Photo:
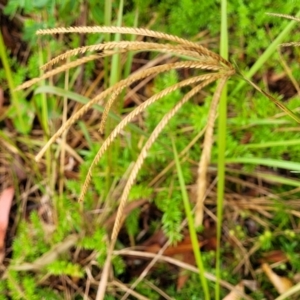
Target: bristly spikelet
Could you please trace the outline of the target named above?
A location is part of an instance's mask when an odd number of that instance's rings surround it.
[[[235,73],[234,67],[227,61],[217,54],[198,44],[175,36],[146,29],[121,27],[76,27],[39,30],[37,34],[42,35],[46,34],[85,33],[114,33],[140,35],[168,41],[163,43],[140,41],[142,42],[129,41],[111,42],[86,46],[70,50],[54,58],[43,66],[42,69],[54,68],[38,78],[33,79],[21,85],[18,89],[26,88],[39,81],[50,77],[93,60],[119,53],[125,54],[131,51],[153,51],[172,54],[179,57],[188,57],[179,62],[163,64],[138,71],[132,74],[125,79],[121,80],[92,99],[63,124],[59,129],[49,140],[36,157],[37,161],[41,158],[50,145],[54,142],[71,126],[95,104],[101,100],[108,98],[99,128],[103,132],[108,114],[114,102],[124,89],[133,83],[144,78],[176,69],[185,68],[202,70],[202,74],[183,80],[172,86],[166,88],[159,93],[151,97],[125,117],[116,127],[107,138],[101,147],[89,169],[79,200],[83,201],[89,185],[94,167],[116,137],[128,123],[132,121],[134,117],[143,112],[150,105],[179,88],[192,85],[193,87],[164,117],[154,130],[144,146],[132,170],[120,200],[118,211],[111,238],[111,249],[113,249],[120,229],[123,212],[129,192],[145,159],[150,148],[169,121],[187,101],[209,84],[220,79],[224,82]],[[97,53],[81,57],[69,62],[63,62],[68,58],[83,54],[95,52]],[[208,142],[210,149],[212,141],[212,128],[210,128]],[[206,171],[205,167],[202,171],[204,177]],[[217,99],[214,105],[214,111],[217,105]],[[59,62],[62,66],[56,66]],[[211,120],[215,117],[213,113]],[[219,93],[214,97],[219,97]]]
[[[52,34],[79,33],[116,33],[127,34],[140,35],[149,37],[153,37],[159,39],[163,39],[188,46],[192,46],[197,48],[199,52],[203,54],[216,59],[216,60],[220,61],[232,69],[232,65],[227,61],[221,57],[219,55],[196,43],[171,35],[142,28],[118,27],[106,27],[94,26],[92,27],[79,27],[59,28],[40,30],[36,31],[38,35]]]

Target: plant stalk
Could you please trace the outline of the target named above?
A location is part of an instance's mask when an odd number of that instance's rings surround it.
[[[224,192],[225,180],[225,160],[227,120],[227,85],[225,82],[221,95],[219,109],[218,132],[217,145],[218,143],[218,171],[217,175],[218,179],[217,192],[217,238],[216,261],[216,280],[215,295],[215,299],[220,299],[220,291],[221,269],[221,235],[222,229],[223,207]],[[224,59],[228,60],[228,39],[227,16],[227,0],[221,0],[221,33],[220,50],[220,54]]]

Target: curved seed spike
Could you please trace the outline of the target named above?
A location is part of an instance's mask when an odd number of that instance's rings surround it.
[[[107,53],[105,53],[97,55],[92,55],[82,58],[76,60],[76,61],[68,63],[64,65],[53,70],[49,71],[41,76],[42,77],[35,78],[24,83],[16,88],[16,90],[19,90],[27,88],[34,84],[43,80],[51,77],[57,74],[65,71],[71,68],[72,68],[76,67],[93,60],[109,55],[115,54],[117,52],[115,51],[110,51]],[[198,57],[200,56],[191,51],[182,50],[181,52],[184,54],[187,54],[191,56]],[[219,62],[214,62],[212,58],[206,57],[201,57],[201,61],[205,60],[209,61],[210,64],[216,64]],[[169,48],[171,49],[161,49],[161,51],[165,50],[168,51],[172,51],[173,46]],[[154,50],[159,50],[159,48],[163,48],[162,45],[156,44],[156,45],[160,46],[156,49]],[[132,50],[130,49],[124,49],[125,52],[130,51]],[[63,57],[64,53],[60,59],[66,58],[69,56]],[[48,67],[49,66],[50,62],[44,66]],[[147,49],[146,45],[144,49]],[[180,53],[180,50],[176,52]],[[114,48],[112,46],[112,45],[110,47]],[[139,49],[135,49],[133,50],[137,50]],[[77,52],[77,54],[79,53],[81,52]],[[176,49],[175,47],[174,50]]]
[[[214,57],[216,59],[222,62],[226,65],[232,68],[232,65],[227,61],[217,54],[200,45],[178,37],[160,32],[155,31],[141,28],[119,27],[94,26],[92,27],[79,27],[59,28],[39,30],[37,32],[38,35],[68,33],[112,33],[131,34],[147,36],[171,41],[186,45],[190,45],[199,49],[208,56]]]
[[[202,54],[197,48],[189,46],[181,45],[160,44],[156,43],[144,42],[120,41],[122,42],[111,42],[79,47],[68,51],[54,58],[47,63],[42,67],[44,69],[52,65],[57,63],[61,60],[65,60],[65,59],[79,54],[83,54],[88,51],[97,51],[110,50],[118,48],[120,52],[124,52],[140,50],[167,50],[176,52],[183,51],[187,51],[191,57],[199,58],[206,54]]]
[[[63,60],[62,56],[63,56],[70,51],[66,51],[64,54],[59,55],[51,60],[40,67],[41,70],[45,70],[57,63],[61,60]],[[107,51],[97,54],[97,57],[100,58],[108,56],[112,56],[112,55],[120,53],[125,52],[124,50],[122,51],[118,50],[112,51],[107,50]],[[64,58],[67,58],[71,56],[72,55],[68,55]],[[73,50],[69,50],[71,51]]]
[[[285,14],[271,13],[265,13],[268,15],[272,16],[281,17],[287,19],[294,20],[300,22],[300,18],[293,16]]]
[[[157,38],[159,39],[163,39],[183,44],[196,46],[197,47],[202,47],[197,44],[185,39],[172,35],[143,28],[124,27],[110,26],[81,26],[79,27],[74,27],[64,28],[64,27],[49,29],[43,29],[37,30],[36,34],[39,35],[53,34],[78,33],[114,33],[129,34],[140,35]]]
[[[107,137],[94,158],[90,166],[83,185],[81,193],[79,197],[79,202],[83,201],[83,199],[86,193],[92,177],[92,171],[97,164],[98,164],[100,159],[107,150],[110,145],[128,123],[132,121],[137,115],[141,113],[149,106],[158,100],[170,93],[180,88],[200,81],[207,80],[216,80],[224,75],[216,73],[206,74],[187,79],[167,88],[151,97],[140,105],[123,119],[115,128],[108,137]]]
[[[291,47],[291,46],[295,47],[299,47],[300,43],[300,42],[291,42],[287,43],[283,43],[279,45],[282,47]]]
[[[183,97],[182,100],[177,103],[172,110],[167,113],[160,122],[154,130],[141,151],[139,156],[134,166],[126,184],[123,191],[118,209],[115,223],[113,229],[112,233],[111,238],[113,244],[116,242],[119,231],[120,231],[121,225],[122,216],[126,203],[130,190],[145,159],[150,148],[161,132],[170,120],[185,103],[192,97],[199,92],[202,88],[215,80],[216,79],[212,78],[200,84],[194,88]]]
[[[81,65],[85,63],[93,60],[98,59],[99,56],[97,55],[91,55],[77,60],[73,62],[71,62],[67,64],[50,71],[42,75],[41,77],[35,78],[24,83],[16,88],[15,90],[19,90],[27,88],[38,82],[51,77],[57,74],[65,71],[71,68],[73,68]]]
[[[217,109],[222,90],[228,78],[224,77],[220,79],[211,102],[206,128],[201,157],[198,167],[197,192],[197,197],[195,215],[195,226],[198,227],[203,224],[204,207],[204,203],[207,186],[207,172],[208,166],[210,162],[211,156],[211,150],[213,143],[213,133],[214,125],[217,113]]]
[[[157,74],[168,71],[172,69],[187,68],[195,68],[206,70],[219,70],[222,68],[217,64],[213,64],[216,63],[213,59],[212,64],[201,63],[196,61],[191,61],[179,62],[170,64],[166,64],[159,66],[154,67],[147,69],[142,73],[140,78],[136,80],[139,80],[149,76],[153,74]],[[105,105],[99,129],[100,133],[104,133],[105,124],[111,107],[118,96],[121,92],[123,88],[119,90],[115,90],[115,91],[111,97]]]
[[[58,131],[52,136],[35,157],[36,161],[39,161],[51,144],[55,142],[58,137],[71,126],[84,114],[95,104],[117,90],[123,89],[123,88],[144,77],[146,77],[152,74],[151,71],[152,68],[133,74],[126,79],[122,80],[111,87],[107,89],[94,98],[80,109],[58,129]],[[201,68],[199,63],[195,62],[182,62],[183,66],[186,63],[194,68],[197,67]],[[212,70],[215,66],[211,66]]]
[[[111,93],[113,92],[113,88],[120,85],[120,87],[122,82],[119,82],[119,83],[101,93],[86,104],[80,109],[69,119],[61,126],[58,130],[47,142],[42,148],[35,158],[36,161],[39,161],[46,151],[50,146],[52,144],[67,130],[83,115],[88,111],[91,107],[102,99],[106,97]]]

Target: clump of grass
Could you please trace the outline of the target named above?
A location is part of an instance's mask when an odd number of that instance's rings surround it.
[[[92,99],[63,124],[59,130],[52,136],[36,157],[36,161],[40,160],[51,144],[61,136],[95,104],[102,100],[107,100],[102,117],[99,130],[103,133],[110,110],[124,89],[133,83],[144,78],[177,69],[192,69],[199,70],[198,74],[166,88],[148,99],[126,116],[114,129],[105,140],[95,157],[89,169],[78,200],[83,201],[91,180],[93,169],[115,139],[122,131],[124,127],[138,115],[144,112],[147,107],[156,102],[166,95],[176,90],[189,86],[193,86],[184,96],[162,119],[153,131],[143,147],[132,169],[121,196],[115,222],[111,236],[111,241],[106,263],[104,266],[102,279],[100,283],[98,299],[104,294],[110,260],[123,220],[123,213],[127,198],[150,148],[170,120],[186,102],[208,85],[222,78],[221,89],[228,78],[235,74],[235,69],[230,63],[219,55],[200,45],[178,37],[141,28],[111,27],[75,27],[73,28],[62,28],[43,30],[39,30],[38,34],[43,35],[47,34],[84,33],[111,33],[139,35],[168,41],[164,43],[153,42],[125,41],[109,42],[72,49],[56,57],[44,65],[42,69],[54,68],[38,78],[33,79],[21,85],[19,89],[26,88],[40,81],[93,60],[118,54],[126,54],[133,51],[152,51],[171,54],[180,57],[181,61],[163,64],[145,69],[132,74],[125,79],[119,81]],[[201,163],[201,175],[198,183],[200,187],[198,193],[203,194],[206,188],[202,183],[202,179],[206,176],[207,167],[210,157],[210,151],[213,133],[212,128],[220,95],[220,90],[215,96],[212,105],[209,129],[206,136],[204,158],[205,164]],[[201,218],[203,204],[201,195],[198,201],[196,219],[201,222]],[[97,52],[68,62],[64,62],[80,54],[84,54],[88,52]]]
[[[213,139],[213,127],[219,100],[224,96],[224,85],[226,90],[226,82],[228,78],[234,75],[236,71],[232,64],[221,56],[200,45],[175,36],[140,28],[116,27],[73,27],[44,30],[39,30],[38,34],[42,35],[49,34],[62,34],[71,33],[86,34],[113,33],[139,35],[167,41],[163,43],[140,41],[121,41],[109,42],[72,49],[54,58],[41,68],[47,72],[38,78],[29,81],[20,86],[19,89],[26,88],[40,81],[91,61],[115,55],[126,55],[136,51],[151,51],[171,54],[179,57],[180,61],[163,64],[145,69],[132,74],[125,79],[119,81],[111,86],[89,101],[69,119],[65,121],[61,127],[48,141],[36,157],[37,162],[44,155],[48,148],[90,109],[93,105],[105,100],[106,102],[101,121],[99,131],[104,134],[106,122],[116,101],[125,89],[135,82],[150,76],[155,76],[168,71],[180,69],[192,69],[197,70],[198,74],[167,87],[144,102],[123,118],[120,122],[108,135],[95,156],[90,166],[79,196],[79,201],[82,202],[89,188],[94,168],[115,139],[136,116],[143,113],[150,105],[157,102],[165,96],[176,90],[190,86],[191,88],[162,119],[154,129],[144,145],[129,175],[120,197],[117,214],[111,235],[110,245],[98,290],[97,299],[103,299],[106,287],[113,252],[123,221],[124,208],[130,192],[150,148],[174,115],[179,111],[182,106],[209,84],[219,81],[212,102],[207,124],[202,154],[199,165],[198,180],[198,198],[196,206],[196,225],[201,225],[203,217],[203,202],[206,189],[206,175]],[[285,107],[273,97],[246,79],[252,86],[272,101],[295,120],[299,122],[299,117]],[[218,126],[222,128],[226,114],[222,114],[222,121]],[[206,282],[202,278],[204,288],[207,292]],[[222,205],[218,205],[218,212],[222,211]],[[226,110],[226,100],[221,111]],[[218,227],[220,237],[221,229],[220,223]],[[219,176],[219,180],[224,182],[224,178]],[[217,273],[217,283],[221,276]],[[223,156],[223,173],[225,161]],[[79,58],[75,57],[79,55],[86,55]],[[208,291],[205,298],[209,299]],[[228,50],[224,49],[223,55]],[[48,68],[54,68],[48,72]],[[224,146],[221,151],[225,152]],[[217,197],[222,198],[223,194]]]
[[[150,98],[124,118],[112,132],[102,145],[91,166],[78,201],[82,201],[86,192],[92,176],[92,170],[114,139],[129,122],[136,116],[144,111],[148,106],[157,101],[167,94],[182,87],[192,85],[196,85],[165,117],[158,125],[145,145],[137,161],[130,178],[121,198],[119,210],[121,214],[129,191],[134,181],[143,161],[146,156],[149,149],[165,126],[169,121],[181,107],[187,101],[207,85],[221,78],[227,78],[235,73],[234,67],[220,56],[197,44],[180,38],[175,36],[144,29],[115,27],[79,27],[77,28],[62,28],[46,30],[39,30],[37,34],[80,33],[106,33],[137,34],[161,39],[165,39],[171,42],[176,42],[177,44],[166,43],[162,44],[156,43],[128,41],[112,42],[82,47],[70,50],[53,59],[41,68],[46,69],[68,58],[91,51],[102,51],[97,55],[90,55],[65,64],[45,73],[40,77],[29,81],[20,86],[18,89],[26,88],[39,81],[87,62],[101,57],[110,56],[116,53],[126,53],[130,51],[155,51],[171,53],[180,56],[187,56],[194,60],[187,60],[179,62],[152,67],[137,73],[133,74],[126,79],[120,81],[101,93],[86,104],[74,115],[54,134],[36,157],[37,162],[45,152],[48,147],[82,116],[85,112],[102,99],[108,99],[105,107],[100,125],[100,132],[103,133],[108,114],[115,100],[122,90],[134,82],[154,74],[156,75],[163,72],[181,68],[200,69],[206,73],[182,81],[166,89]],[[112,240],[116,239],[118,229],[114,229],[112,236]]]

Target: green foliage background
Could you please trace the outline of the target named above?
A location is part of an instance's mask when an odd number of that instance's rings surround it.
[[[130,202],[144,197],[149,198],[162,213],[161,225],[156,220],[149,225],[153,232],[160,226],[173,244],[181,240],[182,234],[179,226],[184,218],[183,207],[180,190],[169,187],[179,186],[177,178],[171,170],[160,186],[160,190],[156,191],[148,186],[151,179],[173,159],[173,155],[170,135],[176,138],[176,147],[180,153],[186,146],[205,125],[210,102],[214,87],[210,87],[200,100],[187,103],[167,127],[151,150],[145,164],[140,173],[137,184],[131,191]],[[80,205],[75,201],[80,192],[80,184],[86,176],[87,170],[98,148],[98,142],[93,141],[91,149],[80,152],[84,160],[79,172],[79,181],[68,181],[64,197],[60,200],[55,198],[58,222],[55,233],[47,236],[40,218],[34,210],[28,220],[19,221],[17,236],[14,238],[11,262],[11,266],[34,261],[64,239],[74,232],[83,235],[76,246],[88,251],[96,251],[96,263],[99,271],[103,265],[106,253],[106,230],[97,223],[97,218],[82,213]],[[279,131],[283,124],[291,125],[291,121],[286,117],[278,119],[271,119],[279,110],[260,94],[253,92],[252,87],[246,87],[237,95],[230,98],[226,156],[230,158],[235,157],[264,157],[282,160],[287,154],[290,161],[300,161],[299,144],[286,146],[284,141],[300,139],[299,132]],[[153,20],[152,29],[177,35],[198,42],[198,33],[204,32],[203,39],[211,50],[218,52],[219,46],[220,16],[220,1],[198,1],[187,0],[177,1],[173,0],[155,1],[126,1],[123,19],[123,26],[132,26],[135,13],[139,11],[139,27],[145,27]],[[228,3],[229,41],[230,60],[245,72],[253,65],[260,55],[279,34],[289,21],[269,16],[265,12],[275,12],[294,15],[300,10],[298,1],[287,1],[274,4],[274,1],[251,1],[235,0]],[[10,64],[14,74],[15,85],[20,84],[27,77],[37,77],[38,58],[35,31],[40,28],[73,26],[80,14],[81,1],[59,1],[49,0],[31,1],[9,0],[4,12],[10,16],[21,13],[26,15],[24,26],[24,39],[30,43],[32,54],[27,65],[20,66],[14,58],[10,58]],[[62,299],[57,291],[39,285],[38,279],[46,275],[56,276],[63,275],[84,278],[85,274],[81,266],[66,255],[35,274],[14,271],[10,269],[7,280],[0,282],[0,289],[13,299],[40,299],[45,296],[49,299]],[[299,244],[298,238],[285,231],[291,224],[284,207],[278,205],[279,218],[273,222],[283,233],[275,237],[267,231],[258,234],[253,243],[260,242],[263,250],[270,250],[279,245],[284,248],[291,258],[294,273],[300,271],[298,260]],[[94,172],[92,187],[87,194],[84,206],[86,212],[95,208],[99,203],[103,204],[107,196],[105,182],[102,171],[108,163],[107,158],[103,158]],[[184,94],[184,90],[178,90],[155,103],[145,113],[145,132],[151,132],[162,117]],[[125,143],[124,149],[114,158],[115,166],[112,174],[116,182],[120,180],[130,164],[137,156],[139,150],[135,146],[137,137],[132,134]],[[198,162],[201,152],[200,146],[196,145],[188,153],[190,159],[181,165],[186,184],[194,183],[193,166]],[[104,1],[90,0],[88,4],[89,8],[88,25],[104,25]],[[192,276],[179,297],[175,289],[175,285],[170,286],[167,291],[170,296],[193,299],[198,292],[196,276]],[[174,84],[179,81],[177,72],[171,72],[155,78],[153,92],[158,92],[167,86]],[[54,40],[48,41],[49,48],[53,56],[64,51],[66,47],[78,47],[80,38],[74,36],[69,39],[69,45],[60,44]],[[126,220],[126,231],[129,236],[136,237],[139,230],[139,210],[135,210]],[[283,71],[276,52],[257,75],[259,81],[264,73],[270,70],[275,73]],[[252,148],[241,142],[246,133],[251,135],[250,144],[261,144],[269,142],[283,141],[279,146],[267,148]],[[26,111],[31,110],[33,115],[39,114],[39,98],[34,98],[26,103]],[[54,99],[49,99],[49,119],[61,114],[61,108],[54,103]],[[125,270],[124,262],[119,257],[114,260],[114,269],[117,274],[123,274]],[[300,71],[296,60],[290,60],[290,67],[296,80],[300,80]],[[211,253],[207,253],[205,257],[206,270],[214,272]],[[291,109],[299,107],[299,101],[296,97],[285,103]],[[300,40],[299,28],[295,28],[287,39]],[[103,40],[103,36],[90,35],[87,39],[88,44]],[[94,65],[90,64],[86,69],[85,78],[90,78]],[[296,48],[284,53],[284,57],[300,54]],[[227,278],[234,266],[227,264],[223,276]],[[6,86],[5,73],[0,69],[0,83]],[[116,19],[118,3],[113,1],[114,20]],[[149,288],[146,292],[151,299],[157,298]],[[212,161],[217,160],[217,149],[214,147]],[[236,80],[229,82],[229,90],[234,88]],[[57,86],[63,86],[62,78],[57,81]],[[261,295],[257,292],[253,299],[260,299]],[[189,131],[182,133],[184,127],[191,127]],[[48,53],[44,48],[42,55],[46,58]],[[136,290],[145,291],[141,284]],[[246,166],[244,170],[250,170],[251,166]]]

